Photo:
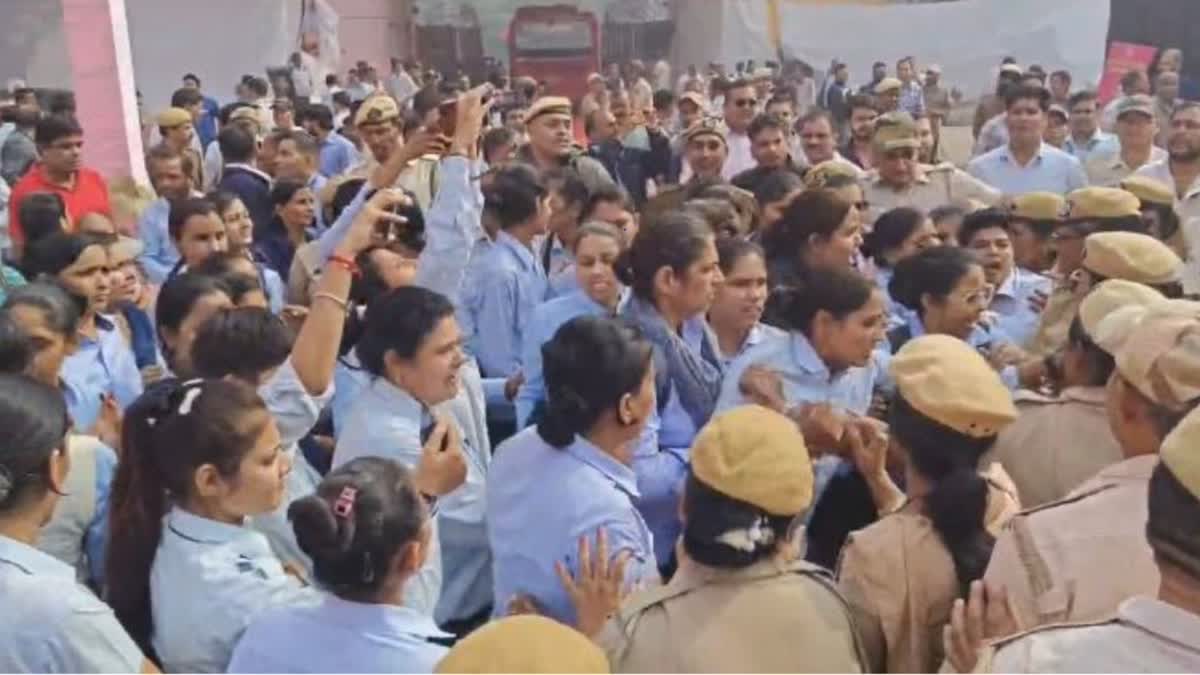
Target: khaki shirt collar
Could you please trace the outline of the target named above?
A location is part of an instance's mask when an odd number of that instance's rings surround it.
[[[1158,600],[1142,596],[1135,596],[1124,601],[1118,608],[1118,618],[1122,623],[1131,624],[1164,640],[1193,648],[1200,644],[1200,618],[1190,612]]]

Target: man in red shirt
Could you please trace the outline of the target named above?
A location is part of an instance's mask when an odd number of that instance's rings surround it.
[[[9,210],[10,216],[9,229],[15,252],[18,256],[24,247],[25,235],[19,216],[21,202],[27,195],[38,192],[52,192],[60,195],[65,205],[67,226],[72,231],[83,216],[89,213],[101,213],[111,217],[111,210],[106,182],[100,174],[82,166],[83,131],[74,117],[50,115],[38,122],[35,134],[35,142],[39,150],[40,160],[12,189]]]

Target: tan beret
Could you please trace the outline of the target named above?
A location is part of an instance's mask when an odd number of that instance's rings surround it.
[[[1031,192],[1012,197],[1005,205],[1010,218],[1032,221],[1058,221],[1064,209],[1065,201],[1061,195],[1049,192]]]
[[[1181,484],[1196,498],[1200,500],[1200,407],[1185,416],[1167,436],[1162,443],[1159,454],[1161,461]]]
[[[548,114],[572,115],[572,105],[570,99],[563,97],[547,96],[535,100],[525,113],[524,122],[528,123],[540,116]]]
[[[261,126],[261,118],[259,115],[258,109],[252,106],[241,106],[232,111],[229,116],[230,123],[241,120],[250,121],[257,125]]]
[[[697,479],[722,494],[754,505],[773,515],[790,516],[803,513],[811,503],[813,491],[813,472],[805,441],[794,422],[785,416],[760,406],[748,405],[730,410],[713,417],[695,439],[691,452],[691,468]]]
[[[1005,73],[1009,73],[1019,75],[1023,75],[1024,73],[1020,67],[1016,64],[1009,63],[1011,64],[1006,64],[1000,67],[1000,72]]]
[[[899,79],[892,77],[886,77],[877,84],[874,89],[874,93],[879,94],[891,91],[898,91],[902,89],[903,84]]]
[[[705,105],[704,98],[699,93],[692,91],[687,91],[680,95],[679,99],[679,103],[687,101],[692,103],[702,110],[703,110]]]
[[[1064,220],[1075,221],[1140,216],[1140,201],[1132,194],[1119,188],[1089,187],[1070,192],[1066,197],[1066,203],[1064,211]]]
[[[873,137],[873,143],[876,148],[884,152],[899,149],[917,149],[920,145],[916,121],[907,112],[891,112],[880,116],[877,120]]]
[[[969,437],[980,438],[994,436],[1016,419],[1017,413],[1010,393],[996,372],[978,352],[962,340],[946,335],[925,335],[907,342],[891,361],[890,370],[899,393],[912,408],[931,420]]]
[[[455,644],[436,666],[435,673],[610,673],[610,668],[604,652],[590,640],[577,631],[557,621],[538,615],[522,615],[503,618],[486,624]]]
[[[171,128],[193,123],[191,115],[187,110],[176,107],[169,107],[158,114],[156,120],[157,126],[164,128]]]
[[[1107,334],[1103,345],[1097,338],[1102,321],[1117,311],[1127,307],[1137,307],[1145,309],[1165,299],[1163,295],[1151,287],[1122,279],[1109,279],[1089,291],[1085,298],[1080,302],[1079,315],[1084,331],[1101,348],[1112,355],[1123,340]],[[1137,316],[1137,320],[1144,316],[1144,312]],[[1129,324],[1130,329],[1136,321]]]
[[[1096,233],[1085,238],[1083,265],[1087,270],[1109,279],[1123,279],[1149,285],[1158,285],[1178,282],[1183,263],[1176,253],[1164,243],[1148,235],[1124,231]]]
[[[1173,206],[1175,202],[1175,195],[1171,187],[1160,181],[1146,176],[1132,175],[1120,181],[1120,187],[1137,197],[1143,206],[1150,204]]]
[[[1182,411],[1193,401],[1200,397],[1200,313],[1186,313],[1182,304],[1151,306],[1117,351],[1115,358],[1117,369],[1123,378],[1149,400],[1172,411]]]
[[[685,144],[689,143],[696,138],[704,136],[712,136],[727,144],[724,127],[720,120],[713,118],[702,118],[694,123],[683,132],[683,138]]]
[[[366,124],[377,124],[399,119],[400,115],[399,107],[396,102],[391,96],[384,94],[377,94],[369,97],[361,103],[354,120],[355,126],[360,126]]]

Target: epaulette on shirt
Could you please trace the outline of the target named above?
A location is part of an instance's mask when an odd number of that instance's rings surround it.
[[[1024,517],[1042,511],[1060,506],[1077,502],[1118,486],[1116,483],[1104,483],[1083,491],[1071,494],[1060,499],[1042,504],[1022,511],[1017,514],[1017,517]]]

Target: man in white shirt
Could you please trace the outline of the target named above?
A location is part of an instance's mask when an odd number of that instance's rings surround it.
[[[398,59],[392,57],[391,62],[392,72],[386,83],[386,89],[397,101],[402,108],[406,107],[411,98],[417,93],[418,87],[408,71],[412,64],[406,64],[402,67]]]
[[[735,81],[726,89],[723,110],[724,119],[727,130],[726,139],[729,153],[722,170],[722,177],[729,181],[736,174],[757,166],[750,149],[752,144],[747,132],[749,126],[756,115],[759,103],[755,88],[749,80],[740,79]]]

